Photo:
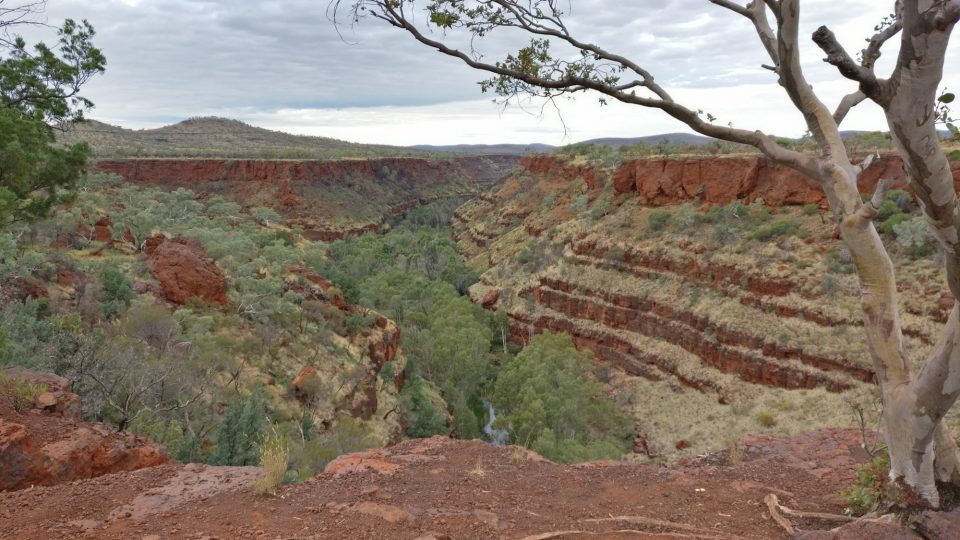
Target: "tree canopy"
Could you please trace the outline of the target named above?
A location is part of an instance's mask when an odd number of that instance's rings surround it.
[[[0,227],[16,221],[30,221],[45,216],[54,205],[68,200],[85,166],[89,151],[84,143],[62,148],[55,147],[54,126],[82,120],[84,112],[94,104],[80,94],[81,89],[94,75],[104,72],[106,61],[104,55],[91,41],[95,34],[93,27],[86,21],[78,23],[68,18],[58,31],[58,40],[55,46],[38,43],[29,48],[24,38],[10,35],[11,30],[20,25],[32,23],[42,4],[36,2],[6,7],[0,1],[0,31],[4,32],[0,42],[0,164]]]

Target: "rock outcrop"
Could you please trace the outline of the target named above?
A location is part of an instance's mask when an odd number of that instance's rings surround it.
[[[616,193],[636,193],[641,203],[647,205],[660,206],[695,200],[712,204],[726,204],[737,199],[749,201],[761,199],[769,206],[817,204],[824,207],[827,199],[816,183],[795,170],[776,164],[762,156],[718,156],[714,157],[646,158],[625,162],[614,171],[612,180]],[[879,158],[860,178],[859,187],[862,193],[872,193],[880,178],[889,178],[895,188],[906,189],[908,182],[899,156],[887,154]],[[529,171],[539,171],[545,167],[539,161],[525,160],[524,165]],[[960,163],[953,163],[953,171],[956,183],[960,188]]]
[[[3,372],[6,378],[27,381],[35,385],[42,385],[43,391],[37,394],[31,407],[18,411],[8,403],[0,399],[0,491],[15,490],[36,485],[52,485],[64,482],[150,467],[168,462],[172,459],[165,451],[143,439],[128,433],[119,433],[113,428],[104,424],[86,423],[79,420],[80,408],[79,398],[70,392],[68,380],[53,375],[36,373],[20,368],[12,368]]]
[[[209,303],[222,305],[227,303],[225,278],[215,262],[207,256],[200,243],[196,239],[188,238],[167,239],[160,237],[155,237],[148,242],[146,251],[151,261],[151,274],[160,283],[164,296],[168,301],[181,305],[187,302],[190,298],[198,298]]]

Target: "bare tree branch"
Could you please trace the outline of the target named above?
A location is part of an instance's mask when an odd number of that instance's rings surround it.
[[[875,100],[881,99],[879,82],[872,69],[859,64],[850,56],[837,39],[834,33],[825,26],[820,26],[811,38],[827,55],[824,61],[836,67],[843,76],[859,83],[860,91]]]
[[[834,121],[840,126],[851,109],[869,98],[860,89],[854,92],[845,96],[841,101],[833,115]]]

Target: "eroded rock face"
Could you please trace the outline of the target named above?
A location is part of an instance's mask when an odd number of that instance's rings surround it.
[[[210,303],[223,305],[227,303],[226,290],[226,280],[214,261],[208,257],[199,242],[192,238],[174,238],[176,239],[151,240],[146,251],[151,261],[151,273],[160,284],[165,298],[169,301],[181,305],[191,298],[196,297]]]
[[[84,423],[79,420],[80,399],[69,391],[69,382],[54,375],[36,373],[20,368],[12,368],[5,371],[5,375],[45,385],[47,390],[38,394],[32,407],[19,413],[6,403],[0,404],[0,491],[15,490],[35,485],[53,485],[63,482],[149,467],[169,462],[171,458],[164,450],[141,438],[128,433],[119,433],[105,424]]]
[[[795,170],[775,164],[761,156],[723,156],[718,157],[660,158],[646,158],[629,161],[620,165],[613,174],[613,184],[617,193],[636,192],[642,204],[660,206],[695,200],[712,204],[726,204],[738,199],[752,201],[761,198],[770,206],[817,204],[825,208],[826,198],[815,182]],[[906,189],[908,184],[901,159],[894,155],[885,155],[876,161],[859,179],[859,187],[862,193],[872,193],[880,178],[890,178],[895,188]],[[533,173],[546,169],[544,163],[525,161],[523,166]],[[954,178],[960,177],[960,170],[954,168]]]
[[[446,159],[396,158],[295,161],[291,160],[215,159],[188,160],[176,159],[99,160],[95,166],[97,170],[121,175],[125,181],[152,185],[165,189],[187,188],[201,195],[221,195],[243,206],[269,206],[282,215],[289,224],[304,227],[303,235],[311,240],[330,241],[385,230],[388,218],[418,206],[449,197],[469,195],[495,184],[519,162],[519,156],[469,156]],[[345,189],[357,194],[338,202],[335,190]],[[357,219],[357,205],[365,206],[369,218]]]

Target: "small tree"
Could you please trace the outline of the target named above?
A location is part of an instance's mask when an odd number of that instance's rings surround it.
[[[0,164],[0,227],[16,221],[26,221],[45,217],[53,206],[69,198],[84,168],[89,151],[85,142],[65,148],[55,148],[52,124],[83,120],[83,111],[92,107],[93,103],[79,95],[81,87],[93,76],[104,71],[106,61],[101,51],[91,44],[94,28],[86,21],[79,23],[68,19],[58,31],[58,43],[54,48],[39,42],[30,49],[22,38],[10,35],[11,30],[21,24],[36,24],[36,18],[45,2],[28,2],[10,7],[0,6]]]
[[[100,276],[103,298],[102,297],[104,318],[110,319],[121,313],[125,308],[129,307],[134,296],[134,292],[130,281],[125,274],[113,266],[109,265],[103,268]]]
[[[945,254],[945,276],[952,293],[960,298],[960,213],[950,165],[938,142],[938,98],[948,40],[960,16],[960,0],[900,0],[891,3],[894,12],[877,26],[856,62],[826,26],[816,30],[813,39],[843,76],[856,82],[858,88],[843,99],[835,110],[830,110],[813,90],[801,67],[799,49],[800,0],[752,0],[745,5],[731,0],[707,0],[750,21],[770,61],[769,69],[803,117],[816,147],[808,154],[789,147],[762,132],[717,125],[693,108],[682,105],[639,62],[576,37],[565,22],[567,2],[559,0],[433,0],[419,4],[414,0],[332,0],[334,18],[347,11],[353,23],[367,16],[387,22],[426,46],[493,75],[480,86],[505,98],[526,94],[551,99],[566,94],[593,91],[605,98],[660,110],[706,136],[756,147],[773,161],[794,168],[817,182],[824,192],[859,275],[865,332],[884,402],[884,435],[890,451],[890,474],[894,484],[915,492],[932,507],[941,502],[936,482],[960,483],[960,452],[941,421],[960,395],[960,303],[952,312],[924,369],[916,375],[909,364],[902,333],[893,264],[872,222],[889,186],[882,181],[871,201],[863,202],[856,183],[872,159],[853,164],[838,127],[851,109],[869,98],[883,109],[897,151],[903,159],[913,192],[918,196],[924,215]],[[487,61],[480,50],[484,39],[504,31],[524,31],[532,37],[528,45],[498,61]],[[901,33],[901,51],[892,73],[886,79],[876,75],[875,64],[885,43]],[[464,33],[472,50],[457,49],[445,36]],[[940,103],[951,102],[953,95],[941,97]]]

